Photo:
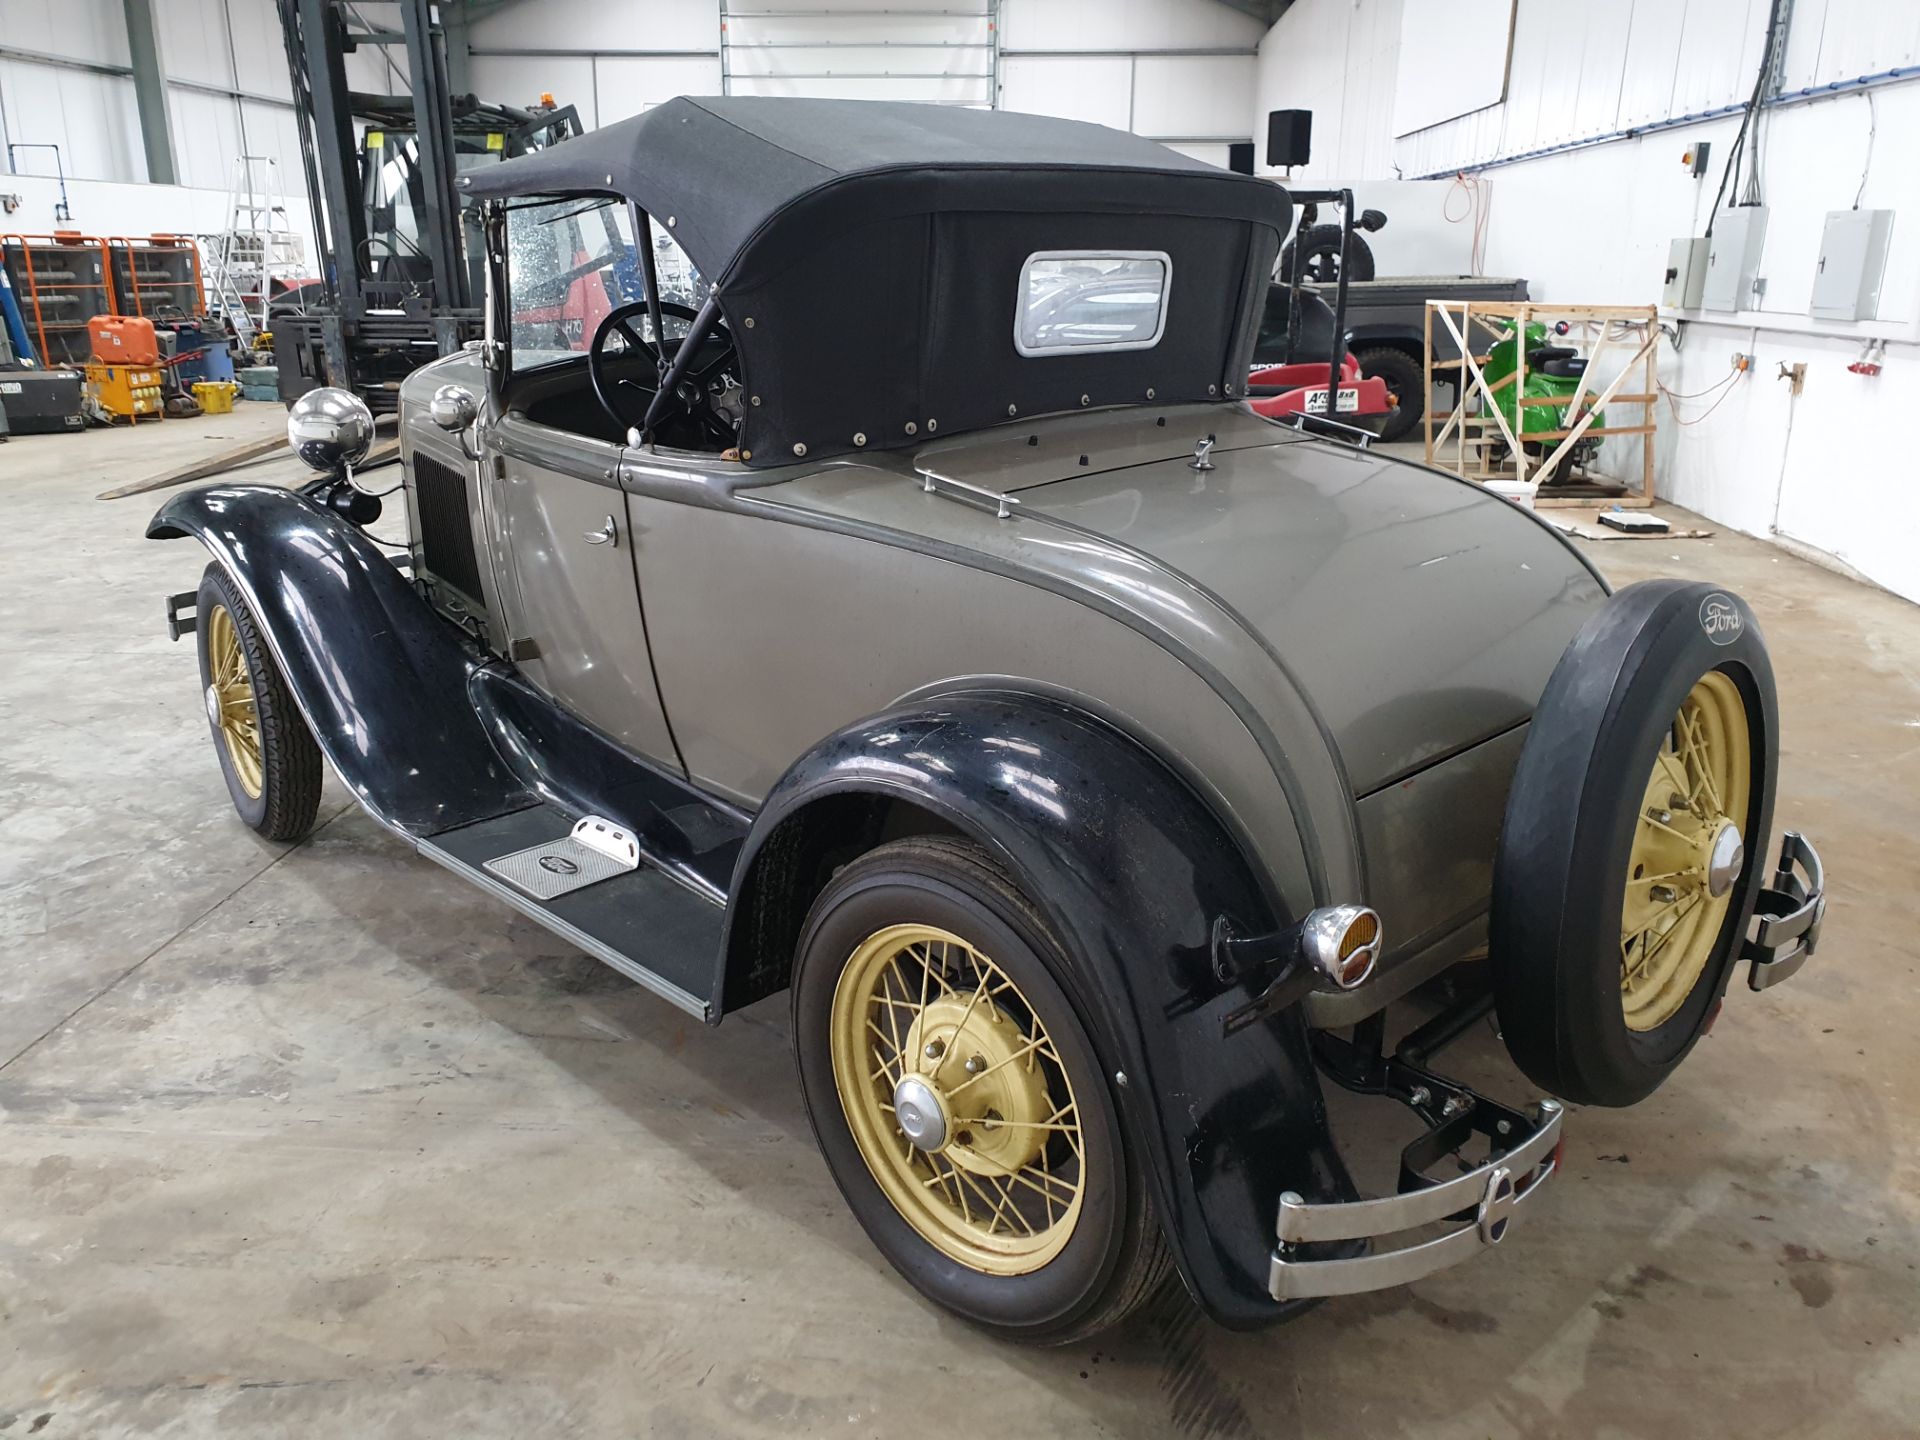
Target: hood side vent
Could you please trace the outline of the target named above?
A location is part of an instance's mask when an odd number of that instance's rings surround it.
[[[484,608],[485,603],[472,527],[466,474],[428,455],[416,452],[413,464],[417,514],[419,518],[423,569],[461,592],[469,600]]]

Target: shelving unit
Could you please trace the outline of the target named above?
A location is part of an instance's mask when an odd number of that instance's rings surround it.
[[[92,357],[87,322],[95,316],[115,313],[107,248],[102,238],[62,231],[42,235],[11,234],[0,236],[0,249],[22,316],[43,365],[50,367],[80,367]]]
[[[116,314],[152,318],[178,318],[202,315],[206,310],[198,246],[190,236],[160,234],[142,237],[109,236],[106,241]]]

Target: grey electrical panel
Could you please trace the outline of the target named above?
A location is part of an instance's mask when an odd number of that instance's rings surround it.
[[[1816,318],[1839,320],[1871,319],[1876,317],[1894,212],[1885,209],[1835,211],[1827,214],[1809,311]]]
[[[1700,237],[1684,237],[1671,240],[1661,303],[1670,308],[1694,309],[1700,307],[1707,273],[1708,240]]]
[[[1767,206],[1744,206],[1722,210],[1714,219],[1700,304],[1705,310],[1731,312],[1751,307],[1766,232]]]

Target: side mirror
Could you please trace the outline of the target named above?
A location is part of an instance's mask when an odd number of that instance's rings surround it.
[[[429,417],[434,424],[443,430],[458,436],[462,450],[469,460],[477,460],[479,456],[468,435],[478,416],[478,404],[473,394],[464,387],[454,384],[446,384],[439,387],[431,398],[428,409]]]
[[[429,416],[436,426],[451,433],[463,432],[474,423],[478,414],[478,405],[471,392],[457,385],[445,384],[435,391],[429,404]]]

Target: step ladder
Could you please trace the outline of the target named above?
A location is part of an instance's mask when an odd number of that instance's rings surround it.
[[[261,332],[267,329],[273,281],[300,266],[303,247],[291,227],[276,157],[244,154],[236,158],[229,193],[227,230],[217,235],[201,237],[213,258],[210,302],[215,314],[229,322],[242,346],[253,350]]]

